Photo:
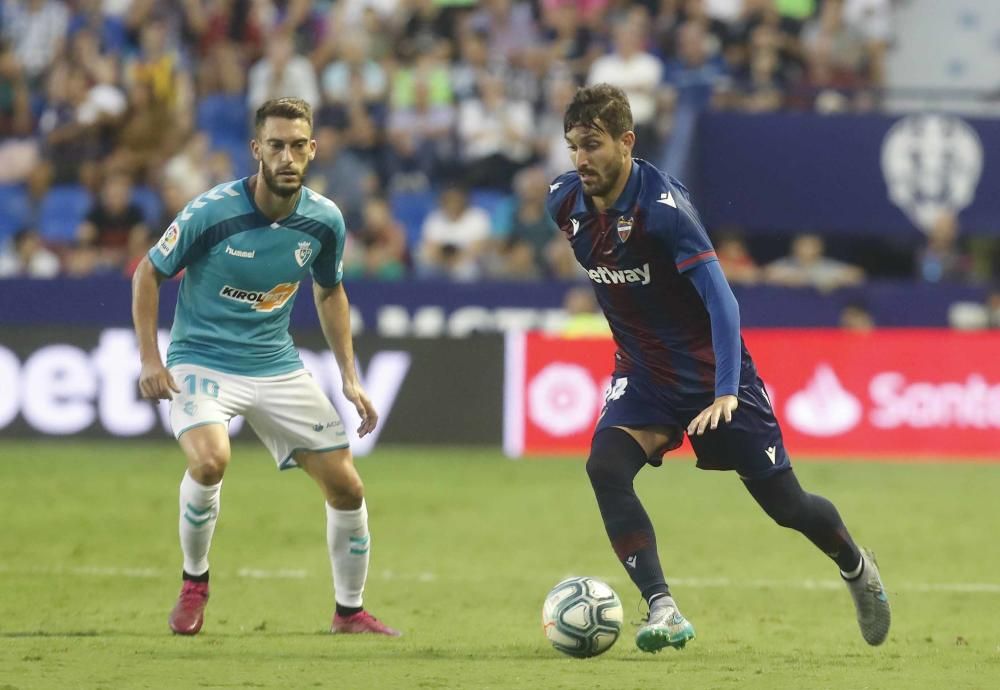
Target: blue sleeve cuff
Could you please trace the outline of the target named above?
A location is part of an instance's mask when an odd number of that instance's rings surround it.
[[[685,274],[692,282],[705,304],[710,317],[713,349],[716,361],[716,397],[727,395],[736,395],[739,387],[742,353],[739,306],[717,260],[712,260],[695,266]]]

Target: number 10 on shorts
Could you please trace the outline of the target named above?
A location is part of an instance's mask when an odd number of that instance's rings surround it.
[[[215,380],[203,377],[200,380],[200,387],[202,394],[212,398],[218,398],[219,390],[219,385]],[[188,395],[196,395],[198,387],[198,378],[193,374],[189,374],[183,378],[183,382],[187,389]]]

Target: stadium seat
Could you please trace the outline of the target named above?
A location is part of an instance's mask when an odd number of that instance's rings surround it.
[[[432,190],[421,191],[398,192],[390,196],[390,205],[394,218],[402,224],[406,232],[408,247],[413,248],[419,245],[421,234],[421,228],[425,218],[436,207],[436,195]]]
[[[32,210],[30,200],[26,188],[22,185],[0,185],[0,243],[32,222]]]
[[[142,211],[143,217],[146,224],[153,233],[158,232],[157,227],[159,224],[162,211],[162,203],[158,193],[154,190],[148,187],[142,186],[133,187],[132,194],[132,202],[138,205]]]
[[[92,200],[90,193],[81,185],[62,185],[51,188],[41,202],[38,219],[38,227],[42,236],[46,241],[58,243],[68,243],[74,241],[78,226],[91,208]]]
[[[238,94],[211,94],[198,101],[196,112],[196,123],[199,130],[209,133],[212,149],[222,148],[227,150],[235,144],[240,144],[245,147],[250,137],[249,126],[249,115],[244,97]]]

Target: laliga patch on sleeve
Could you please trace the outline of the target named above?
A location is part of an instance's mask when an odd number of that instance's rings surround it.
[[[177,244],[180,233],[180,229],[177,223],[173,222],[168,227],[157,244],[157,247],[164,257],[169,256],[172,252]]]

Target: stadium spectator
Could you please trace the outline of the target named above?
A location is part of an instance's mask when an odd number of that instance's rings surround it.
[[[149,232],[139,206],[131,201],[132,187],[130,178],[125,173],[113,173],[104,181],[97,200],[77,230],[77,245],[69,260],[69,269],[75,276],[108,270],[123,270],[130,243],[134,246],[140,244],[148,238]],[[133,234],[139,239],[132,239]]]
[[[991,328],[1000,329],[1000,286],[994,286],[990,292],[985,303],[988,316],[988,323]]]
[[[186,132],[174,120],[171,109],[167,104],[155,98],[153,87],[148,82],[139,80],[132,83],[128,93],[128,107],[117,131],[114,150],[104,161],[105,172],[124,172],[133,178],[146,183],[155,184],[162,172],[162,166],[178,149]]]
[[[719,91],[728,85],[726,66],[720,58],[711,54],[709,45],[710,39],[703,25],[696,23],[687,23],[678,28],[677,41],[677,58],[667,64],[664,80],[676,91],[676,108],[687,109],[697,112],[707,109]],[[637,139],[641,135],[637,131]]]
[[[402,227],[392,215],[390,207],[386,199],[380,196],[369,196],[364,206],[363,223],[353,232],[349,226],[349,238],[354,246],[352,260],[349,265],[345,260],[345,271],[354,275],[381,280],[397,280],[406,276],[408,259],[405,233]]]
[[[865,57],[864,69],[868,82],[873,86],[882,86],[885,78],[885,58],[892,35],[892,0],[826,0],[827,3],[843,2],[843,23],[859,32],[864,41]]]
[[[823,291],[828,291],[864,282],[864,272],[858,267],[824,256],[825,247],[822,237],[814,234],[802,234],[793,238],[790,255],[768,264],[764,270],[764,280],[769,283],[789,287],[811,287]]]
[[[964,282],[971,278],[972,261],[970,256],[962,250],[959,244],[959,225],[957,217],[953,212],[947,211],[941,213],[929,228],[926,244],[918,253],[916,259],[916,276],[918,280],[929,283],[952,282]]]
[[[597,58],[592,64],[587,80],[587,84],[611,83],[625,90],[631,105],[637,142],[636,156],[642,158],[654,158],[658,156],[660,138],[656,129],[656,120],[662,97],[661,82],[663,75],[663,66],[660,60],[643,48],[648,32],[646,28],[629,21],[624,21],[613,28],[614,52]]]
[[[567,105],[572,101],[577,85],[567,76],[551,80],[544,107],[535,121],[536,141],[536,156],[546,168],[546,176],[550,181],[570,167],[567,144],[565,139],[563,114]]]
[[[365,203],[365,199],[376,191],[377,181],[374,170],[365,160],[343,146],[342,136],[340,132],[331,126],[321,126],[314,132],[317,143],[317,151],[307,173],[307,186],[335,201],[344,215],[345,223],[349,231],[359,226],[362,222],[362,213]]]
[[[471,187],[486,187],[510,192],[513,177],[518,170],[526,165],[532,155],[533,115],[531,104],[505,97],[504,82],[496,77],[485,75],[479,79],[478,97],[466,99],[459,105],[457,129],[460,147],[464,154],[465,173],[464,180]]]
[[[588,285],[576,285],[567,290],[563,300],[563,309],[566,314],[566,319],[559,333],[563,338],[611,337],[611,331],[607,320],[598,303],[593,289]]]
[[[403,99],[396,100],[389,115],[387,130],[390,146],[388,175],[390,187],[430,187],[430,176],[439,174],[448,162],[454,161],[453,129],[455,121],[455,111],[449,102],[434,101],[432,83],[420,75],[413,83],[413,101],[409,104]]]
[[[584,82],[592,64],[603,52],[593,30],[586,24],[580,2],[557,2],[543,2],[542,26],[550,60],[561,64],[577,82]]]
[[[14,278],[18,277],[35,278],[52,278],[60,274],[60,262],[57,255],[45,248],[40,235],[35,228],[25,228],[15,233],[0,251],[0,278]]]
[[[215,186],[211,183],[209,166],[210,144],[207,134],[200,132],[196,132],[185,142],[182,149],[168,160],[163,167],[162,182],[164,187],[168,185],[179,187],[181,195],[188,199],[196,197],[205,190]]]
[[[548,176],[542,167],[531,167],[520,171],[514,181],[515,196],[505,203],[498,212],[495,231],[498,241],[496,249],[498,260],[493,268],[494,276],[518,279],[536,279],[548,276],[550,272],[547,260],[547,248],[555,241],[564,242],[556,226],[546,211],[545,204],[548,193]]]
[[[839,321],[841,328],[852,331],[866,333],[873,331],[875,328],[875,321],[873,316],[864,304],[857,302],[853,302],[844,306],[841,311],[839,317]]]
[[[34,87],[40,85],[47,72],[64,47],[69,21],[69,12],[64,2],[57,0],[5,0],[0,8],[2,20],[2,29],[3,37],[12,43],[19,62],[30,84]]]
[[[456,280],[473,280],[481,274],[481,261],[491,233],[491,219],[483,209],[469,205],[468,194],[464,188],[454,183],[442,191],[439,198],[439,207],[430,213],[424,222],[421,232],[421,243],[417,257],[418,274],[429,277],[444,277]]]
[[[369,45],[368,38],[364,33],[356,32],[344,37],[332,37],[328,40],[339,48],[339,56],[325,67],[322,74],[322,88],[326,103],[343,107],[355,98],[359,98],[367,104],[381,104],[385,99],[388,88],[388,79],[385,71],[379,63],[369,57]]]
[[[489,51],[492,58],[509,62],[518,62],[525,51],[537,44],[538,38],[537,26],[532,15],[531,3],[512,0],[485,0],[469,19],[468,26],[473,30],[478,31],[489,37]]]
[[[850,99],[848,93],[864,85],[865,81],[862,76],[866,57],[865,39],[856,27],[844,23],[843,0],[829,0],[824,3],[819,16],[807,23],[802,32],[802,41],[809,67],[807,83],[816,92],[817,106],[829,111],[848,107]]]
[[[81,183],[92,189],[96,188],[100,163],[105,147],[94,124],[84,124],[78,118],[78,109],[86,100],[88,88],[85,73],[65,62],[59,62],[48,77],[46,106],[40,117],[38,126],[42,141],[42,162],[32,173],[30,183],[33,196],[41,198],[50,185]]]
[[[37,141],[32,137],[34,124],[31,109],[30,94],[25,73],[18,60],[16,55],[6,40],[0,38],[0,182],[5,184],[21,182],[28,178],[37,163],[39,151]]]
[[[755,284],[760,282],[763,273],[751,255],[743,237],[736,232],[725,232],[720,234],[715,243],[715,247],[719,262],[725,276],[730,284]]]
[[[247,101],[249,109],[255,110],[267,100],[280,97],[295,97],[303,99],[315,108],[320,108],[321,100],[317,77],[314,67],[308,58],[296,52],[293,37],[286,33],[269,34],[266,54],[250,68],[248,79],[248,88]]]

